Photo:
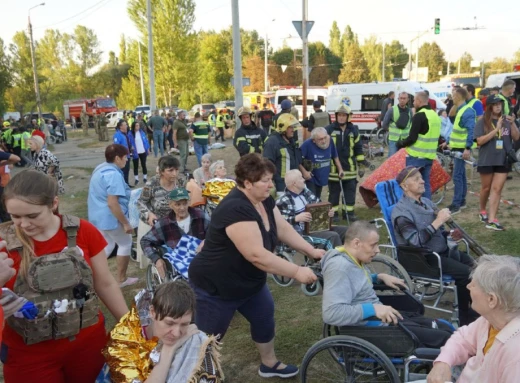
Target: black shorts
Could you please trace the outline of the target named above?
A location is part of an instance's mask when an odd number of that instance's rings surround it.
[[[483,174],[504,173],[509,173],[511,170],[511,165],[506,165],[504,166],[478,166],[477,168],[477,172]]]

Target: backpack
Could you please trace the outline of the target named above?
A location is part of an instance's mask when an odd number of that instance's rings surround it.
[[[52,339],[68,338],[72,340],[82,329],[98,323],[99,317],[99,302],[94,290],[93,274],[80,249],[75,245],[80,222],[79,218],[72,216],[62,215],[62,229],[67,232],[67,248],[58,253],[48,254],[33,258],[29,266],[26,280],[19,272],[16,279],[13,291],[18,295],[23,297],[32,302],[38,309],[38,316],[34,319],[19,318],[12,315],[7,321],[8,325],[22,337],[25,344],[30,345]],[[15,229],[12,221],[0,225],[0,236],[8,241],[8,250],[21,250],[22,244],[16,236]],[[60,301],[68,299],[67,312],[57,314],[54,310],[54,300]]]

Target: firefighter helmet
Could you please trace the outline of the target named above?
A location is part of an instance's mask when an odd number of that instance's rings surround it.
[[[335,112],[336,121],[337,121],[339,112],[347,115],[347,121],[350,121],[351,119],[352,112],[350,107],[342,103],[341,103]]]
[[[9,127],[10,126],[10,122],[8,121],[4,121],[3,123],[3,127]]]
[[[237,112],[238,117],[242,117],[240,116],[247,114],[252,115],[252,112],[250,108],[248,107],[242,106],[244,107],[239,108],[238,113]]]
[[[284,133],[287,129],[291,127],[296,128],[301,127],[300,123],[292,114],[288,113],[282,113],[278,118],[276,122],[277,129],[279,133]]]

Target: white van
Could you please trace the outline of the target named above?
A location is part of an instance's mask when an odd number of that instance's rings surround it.
[[[406,92],[410,95],[409,105],[413,107],[413,100],[415,93],[426,90],[419,82],[405,81],[398,82],[365,83],[359,84],[347,84],[333,85],[328,87],[326,110],[330,114],[333,121],[335,120],[335,111],[339,106],[342,103],[350,107],[353,113],[352,122],[357,125],[362,133],[369,134],[377,125],[376,120],[380,115],[383,102],[390,91],[394,91],[397,99],[399,92]],[[437,109],[445,109],[446,105],[441,100],[441,99],[430,93],[430,97],[436,101]]]
[[[451,96],[453,88],[453,83],[449,81],[438,81],[440,82],[424,83],[422,85],[423,87],[429,91],[429,92],[442,100],[445,100],[450,93]]]
[[[511,73],[494,74],[489,76],[486,82],[486,88],[492,88],[498,86],[498,87],[502,87],[502,85],[505,81],[510,79],[515,81],[516,83],[516,92],[518,93],[520,90],[520,72],[509,72]]]
[[[275,113],[281,112],[281,105],[282,101],[289,98],[294,102],[299,114],[300,121],[309,116],[314,111],[312,106],[314,101],[319,100],[322,105],[322,109],[324,109],[326,104],[326,99],[328,91],[326,87],[316,87],[312,86],[307,88],[307,116],[303,116],[303,103],[302,88],[300,87],[277,90],[275,94],[275,101],[274,103],[276,107]]]

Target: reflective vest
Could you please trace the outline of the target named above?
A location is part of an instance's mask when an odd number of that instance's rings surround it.
[[[225,116],[223,115],[218,115],[216,119],[216,127],[219,128],[224,128],[225,126]]]
[[[212,113],[209,116],[208,120],[211,127],[215,127],[216,125],[216,115]]]
[[[467,105],[473,109],[474,109],[473,106],[478,100],[475,97],[473,98],[467,102]],[[478,120],[478,116],[475,115],[475,121],[477,121]]]
[[[131,118],[128,118],[128,126],[130,129],[135,120],[132,116]]]
[[[330,135],[335,145],[343,170],[343,176],[342,180],[357,179],[357,163],[365,160],[363,153],[356,153],[355,147],[359,144],[361,138],[357,126],[351,124],[347,124],[347,128],[343,132],[337,123],[333,123],[331,126],[335,128],[330,131]],[[331,168],[329,176],[329,181],[339,182],[339,177],[338,170],[333,159],[331,159]]]
[[[2,135],[2,139],[7,143],[5,144],[11,145],[13,140],[12,135],[13,129],[11,128],[9,128],[5,130]]]
[[[203,121],[197,121],[193,123],[194,127],[193,137],[195,141],[196,142],[201,145],[208,145],[209,129],[209,127],[207,123]]]
[[[430,159],[432,160],[436,158],[436,153],[438,145],[438,141],[440,136],[441,124],[442,124],[441,119],[434,110],[422,108],[418,113],[425,113],[428,121],[429,129],[426,134],[419,134],[416,142],[412,145],[406,148],[406,152],[412,157]]]
[[[508,100],[506,97],[499,93],[497,96],[498,97],[503,101],[503,109],[504,115],[509,115],[510,113],[509,101]]]
[[[329,118],[329,114],[326,112],[320,111],[312,114],[312,115],[314,119],[314,128],[328,126],[330,123]]]
[[[393,113],[393,119],[389,126],[389,140],[397,142],[401,139],[408,137],[411,126],[412,116],[411,110],[407,106],[407,112],[409,116],[407,124],[405,128],[401,128],[397,127],[396,122],[399,118],[401,113],[398,106],[396,105],[392,107]]]
[[[22,150],[26,150],[30,149],[30,148],[27,142],[25,141],[31,138],[31,134],[30,136],[29,132],[23,132],[21,135],[21,148]]]
[[[17,133],[12,135],[13,141],[13,148],[20,147],[21,145],[22,135],[21,133]]]
[[[466,148],[467,135],[468,135],[467,129],[460,127],[460,121],[462,116],[466,110],[471,109],[474,114],[474,110],[467,104],[458,110],[454,123],[453,130],[450,136],[449,142],[451,148],[462,149]]]

